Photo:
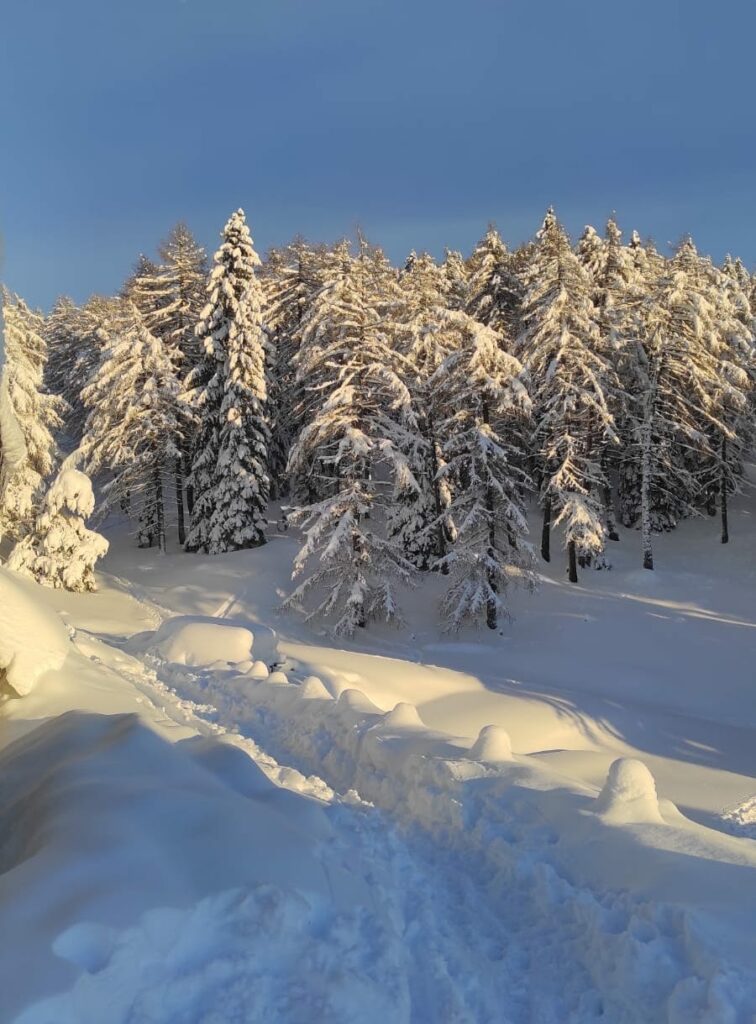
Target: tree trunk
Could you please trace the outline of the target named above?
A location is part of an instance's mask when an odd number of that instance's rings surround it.
[[[722,453],[721,497],[721,543],[725,544],[729,542],[728,517],[728,501],[727,494],[728,490],[727,469],[727,440],[723,436],[721,445]]]
[[[194,490],[192,485],[188,482],[191,468],[189,459],[185,456],[183,460],[184,472],[184,476],[187,481],[185,489],[187,511],[191,517],[194,505]]]
[[[541,554],[544,561],[550,562],[550,536],[551,514],[551,497],[547,494],[544,500],[543,509],[543,521],[541,543]]]
[[[179,544],[183,547],[186,538],[185,529],[184,500],[183,483],[181,469],[181,463],[177,459],[175,470],[176,501],[177,505],[177,527]]]
[[[163,499],[162,486],[162,478],[160,467],[156,467],[154,475],[155,497],[155,518],[159,550],[164,554],[166,550],[166,544],[165,523]]]
[[[574,539],[568,542],[568,578],[571,583],[578,583],[576,550],[576,545]]]
[[[617,525],[612,488],[607,484],[603,489],[603,495],[607,535],[610,541],[619,541],[619,535],[617,531]]]
[[[651,423],[651,407],[645,410],[641,436],[642,451],[641,456],[641,527],[643,558],[643,569],[654,570],[651,534],[651,513],[649,504],[650,492],[650,480],[652,464],[651,442],[652,438]]]

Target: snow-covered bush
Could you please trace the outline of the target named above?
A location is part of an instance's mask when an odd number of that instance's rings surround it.
[[[94,510],[94,499],[90,480],[83,472],[69,468],[61,471],[47,493],[42,509],[36,519],[32,532],[16,545],[9,558],[8,567],[13,570],[31,576],[44,586],[78,592],[95,590],[94,564],[108,551],[108,542],[99,534],[86,528],[85,521]]]

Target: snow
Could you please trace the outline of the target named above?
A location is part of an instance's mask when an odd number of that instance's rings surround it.
[[[617,823],[659,823],[663,822],[658,803],[655,783],[652,774],[642,761],[631,758],[619,758],[610,765],[605,784],[598,798],[597,807],[607,820]]]
[[[39,604],[32,587],[26,585],[22,579],[6,569],[0,568],[0,668],[5,680],[18,696],[27,696],[46,673],[61,669],[71,647],[69,637],[63,622],[55,612]]]
[[[156,634],[153,643],[153,650],[166,661],[181,665],[194,666],[209,666],[216,662],[231,663],[242,663],[249,660],[254,640],[252,632],[246,628],[210,622],[200,622],[182,619],[174,619],[167,622]]]
[[[470,752],[471,757],[479,761],[492,763],[512,761],[512,751],[511,740],[506,730],[499,726],[489,725],[482,728]]]
[[[405,630],[373,626],[336,649],[332,637],[279,610],[297,538],[278,537],[260,549],[210,558],[135,550],[115,531],[96,595],[46,590],[2,573],[34,598],[38,615],[61,613],[74,635],[65,664],[45,674],[25,700],[5,703],[0,733],[0,820],[14,822],[0,861],[0,932],[15,936],[0,964],[4,1013],[21,1024],[313,1021],[480,1022],[744,1024],[756,1013],[755,846],[747,830],[753,813],[756,701],[752,685],[754,508],[735,501],[731,545],[722,549],[705,519],[657,540],[655,574],[637,570],[638,534],[621,529],[611,573],[582,572],[580,586],[568,587],[552,563],[536,596],[516,595],[515,621],[484,637],[471,631],[449,640],[439,632],[434,605],[445,584],[432,578],[409,606]]]

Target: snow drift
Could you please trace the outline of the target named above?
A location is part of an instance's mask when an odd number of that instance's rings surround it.
[[[0,670],[4,671],[6,681],[19,696],[29,694],[40,678],[47,672],[60,669],[71,647],[67,631],[58,615],[35,598],[33,584],[27,584],[10,571],[0,567]]]

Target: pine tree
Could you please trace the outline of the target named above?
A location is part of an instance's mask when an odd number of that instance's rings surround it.
[[[386,539],[382,531],[386,490],[381,482],[391,470],[403,440],[402,409],[410,413],[409,393],[396,369],[396,357],[384,316],[396,281],[381,252],[368,249],[364,242],[355,260],[341,247],[330,277],[316,297],[306,323],[298,361],[299,382],[314,390],[312,411],[292,450],[289,466],[299,474],[317,474],[317,481],[311,480],[311,488],[319,496],[296,509],[291,518],[305,530],[305,541],[295,560],[294,577],[305,577],[285,603],[293,607],[304,607],[307,596],[316,595],[316,604],[309,614],[332,618],[337,632],[348,634],[375,618],[394,619],[398,617],[396,582],[409,582],[412,567],[393,538]]]
[[[137,308],[129,303],[124,309],[122,326],[106,352],[94,377],[82,395],[89,411],[81,447],[90,473],[104,472],[110,477],[103,489],[109,508],[118,503],[132,514],[139,512],[139,546],[158,545],[163,552],[166,548],[164,477],[179,456],[180,429],[176,416],[178,386],[175,367],[161,342],[147,329]]]
[[[420,570],[427,569],[445,554],[452,524],[443,514],[450,501],[448,485],[440,473],[444,460],[437,428],[441,416],[439,395],[431,384],[432,377],[445,358],[459,343],[459,331],[446,306],[447,284],[444,272],[427,253],[415,257],[409,270],[400,278],[399,301],[395,311],[396,347],[403,356],[399,370],[410,395],[411,413],[408,421],[407,409],[401,409],[404,424],[410,420],[414,429],[402,431],[404,443],[399,445],[394,465],[394,494],[387,513],[388,533],[400,543],[407,558]]]
[[[469,261],[469,270],[467,313],[499,334],[502,343],[509,343],[517,336],[519,329],[520,311],[523,294],[522,283],[514,270],[512,256],[496,230],[491,226],[485,236],[477,245]]]
[[[76,469],[66,468],[59,473],[46,495],[32,531],[13,548],[8,561],[8,569],[28,575],[44,586],[76,592],[92,591],[96,589],[94,567],[98,559],[106,555],[109,545],[105,538],[86,527],[85,521],[94,511],[94,500],[91,483],[88,477]]]
[[[462,310],[466,308],[469,297],[469,278],[464,259],[458,251],[446,248],[442,266],[445,282],[446,305],[451,310]]]
[[[719,363],[716,341],[711,334],[714,328],[713,307],[699,274],[698,257],[692,242],[685,241],[664,273],[659,275],[639,307],[636,326],[637,372],[639,379],[634,414],[635,424],[632,455],[640,470],[640,519],[644,568],[654,569],[652,535],[658,528],[653,517],[655,493],[669,495],[676,506],[689,513],[693,513],[701,495],[701,481],[692,470],[711,449],[707,437],[709,431],[724,428],[717,406]],[[687,449],[693,456],[686,460],[680,454]]]
[[[608,400],[617,382],[596,323],[591,281],[570,247],[569,239],[557,221],[553,211],[549,209],[538,237],[538,245],[529,269],[528,284],[523,310],[524,329],[521,340],[521,357],[533,384],[535,419],[534,441],[543,509],[542,556],[549,561],[551,518],[556,511],[555,523],[564,523],[570,581],[577,582],[577,559],[585,562],[602,554],[605,534],[602,494],[608,485],[600,463],[603,445],[617,440]]]
[[[204,348],[203,360],[188,378],[186,395],[200,423],[190,478],[195,497],[186,547],[215,554],[264,544],[265,514],[269,495],[268,456],[269,432],[267,420],[266,342],[262,317],[263,292],[255,271],[261,262],[254,248],[242,209],[233,214],[224,228],[222,245],[216,253],[207,291],[208,300],[196,332]]]
[[[431,378],[431,388],[438,391],[446,416],[438,428],[443,440],[444,465],[439,469],[439,478],[447,482],[454,498],[442,517],[454,522],[453,543],[438,565],[448,570],[450,585],[443,605],[451,628],[458,628],[466,619],[479,620],[483,615],[489,628],[496,630],[501,614],[508,614],[504,594],[512,581],[534,586],[532,549],[525,539],[527,528],[522,495],[530,483],[521,469],[523,454],[508,440],[518,435],[511,430],[512,423],[529,415],[531,402],[522,379],[522,366],[515,358],[502,351],[498,334],[459,311],[446,314],[459,342]]]
[[[291,447],[301,425],[302,398],[296,379],[296,358],[301,344],[303,319],[320,284],[319,268],[323,258],[323,248],[315,249],[302,239],[296,239],[284,249],[271,251],[263,268],[263,287],[265,292],[266,325],[270,338],[270,376],[269,410],[271,435],[269,457],[272,491],[274,496],[287,494],[290,488],[286,468]]]
[[[19,430],[18,458],[1,472],[2,492],[0,496],[0,534],[17,539],[23,536],[31,526],[41,498],[45,482],[53,470],[58,454],[53,432],[61,427],[65,404],[60,398],[45,392],[43,382],[47,351],[44,339],[44,322],[41,315],[31,310],[21,298],[3,290],[2,298],[5,333],[4,401],[8,400],[8,413]]]

